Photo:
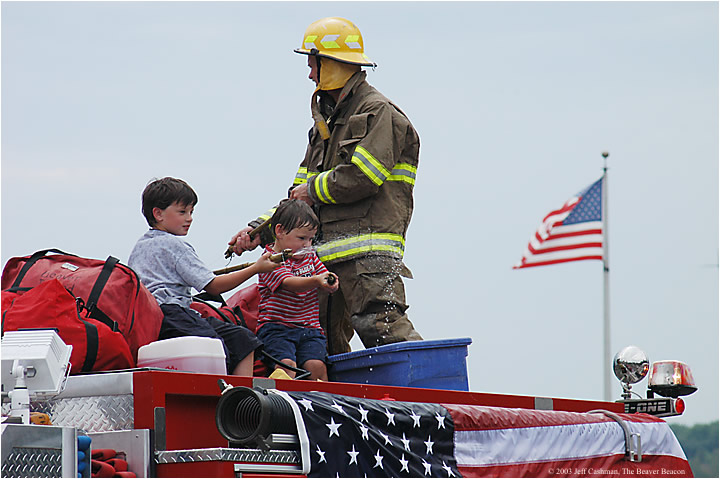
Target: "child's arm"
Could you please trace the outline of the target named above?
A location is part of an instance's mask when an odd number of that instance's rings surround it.
[[[271,252],[265,252],[254,264],[244,269],[230,273],[219,275],[212,280],[205,286],[204,290],[211,294],[216,295],[229,291],[233,289],[246,281],[256,274],[263,273],[271,271],[280,266],[280,264],[270,261]]]
[[[329,272],[308,277],[289,277],[282,281],[282,288],[298,293],[320,288],[324,289],[329,292],[338,291],[339,283],[337,276]],[[331,276],[335,277],[335,281],[331,284],[326,280]]]

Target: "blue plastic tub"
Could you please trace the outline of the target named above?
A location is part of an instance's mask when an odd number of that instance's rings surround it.
[[[329,378],[333,381],[356,383],[467,391],[468,383],[466,357],[468,353],[467,346],[473,341],[469,338],[401,342],[335,355],[329,357]]]

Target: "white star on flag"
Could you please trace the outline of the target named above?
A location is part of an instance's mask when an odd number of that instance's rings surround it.
[[[349,465],[353,464],[353,463],[357,464],[357,457],[359,454],[360,453],[355,451],[355,446],[353,443],[352,449],[351,451],[347,451],[347,452],[350,456],[350,460]]]
[[[386,424],[389,426],[391,424],[395,425],[394,418],[394,414],[387,410],[389,409],[385,408],[385,415],[386,415],[388,419],[388,423]]]
[[[326,462],[325,456],[325,452],[321,450],[319,445],[318,443],[316,452],[320,457],[320,458],[318,462]]]
[[[304,406],[306,411],[314,411],[312,405],[311,401],[306,398],[305,398],[297,402]]]
[[[380,451],[379,449],[374,457],[376,461],[374,468],[379,467],[382,469],[383,469],[382,460],[383,462],[383,456],[380,455]]]
[[[344,414],[345,414],[344,410],[343,410],[342,406],[339,405],[333,401],[333,403],[331,407],[337,410],[339,413]]]
[[[364,425],[360,424],[359,427],[363,439],[367,440],[369,439],[369,435],[368,434],[369,428],[365,427]]]
[[[410,472],[408,467],[409,461],[405,459],[405,456],[403,452],[400,462],[402,466],[401,468],[401,472],[404,471]]]
[[[336,423],[334,422],[334,418],[331,417],[331,423],[326,425],[329,429],[330,430],[328,438],[336,434],[339,438],[340,436],[338,430],[342,423]]]
[[[428,441],[423,442],[426,446],[427,447],[426,454],[432,454],[432,450],[433,448],[434,442],[431,441],[431,437],[429,435],[428,437]]]
[[[412,414],[410,416],[413,420],[413,427],[420,427],[420,422],[421,416],[417,415],[414,410],[411,410]]]
[[[403,436],[401,440],[404,446],[407,451],[410,451],[410,440],[407,439],[405,434],[403,431]]]
[[[387,434],[385,434],[382,432],[378,431],[380,435],[384,438],[385,441],[385,445],[390,444],[392,444]]]
[[[451,468],[450,467],[446,465],[445,461],[443,461],[443,465],[442,468],[445,469],[448,474],[448,477],[454,477],[454,475]]]
[[[368,421],[367,415],[369,411],[365,410],[362,406],[363,405],[359,405],[358,408],[358,410],[361,415],[361,421],[369,422]]]
[[[443,416],[438,412],[438,414],[437,412],[435,418],[438,422],[438,429],[444,429],[445,427],[444,420],[445,422],[445,417]]]
[[[422,459],[422,464],[425,470],[425,475],[430,476],[431,474],[431,464],[426,462],[425,459]]]

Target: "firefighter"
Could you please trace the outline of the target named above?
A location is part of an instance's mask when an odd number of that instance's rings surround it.
[[[366,72],[360,68],[377,66],[365,55],[362,34],[353,23],[343,18],[329,17],[314,22],[307,28],[301,46],[293,51],[307,56],[310,79],[317,85],[311,100],[311,113],[315,123],[309,133],[309,144],[289,192],[291,198],[300,199],[313,206],[322,222],[316,248],[319,257],[340,280],[340,290],[329,297],[323,294],[320,305],[320,322],[328,334],[328,347],[330,354],[349,352],[354,329],[366,348],[408,340],[423,340],[408,318],[403,277],[413,277],[402,261],[406,234],[413,210],[413,192],[419,156],[419,137],[411,123],[402,111],[366,81]],[[270,210],[232,238],[230,242],[237,254],[273,240],[265,229],[252,240],[247,233],[272,215]]]

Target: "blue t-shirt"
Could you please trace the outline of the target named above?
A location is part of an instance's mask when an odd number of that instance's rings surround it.
[[[216,277],[200,259],[192,246],[173,234],[159,230],[151,229],[138,240],[131,253],[127,265],[137,273],[141,281],[153,295],[160,305],[167,304],[176,304],[188,309],[192,301],[192,287],[201,292]]]

